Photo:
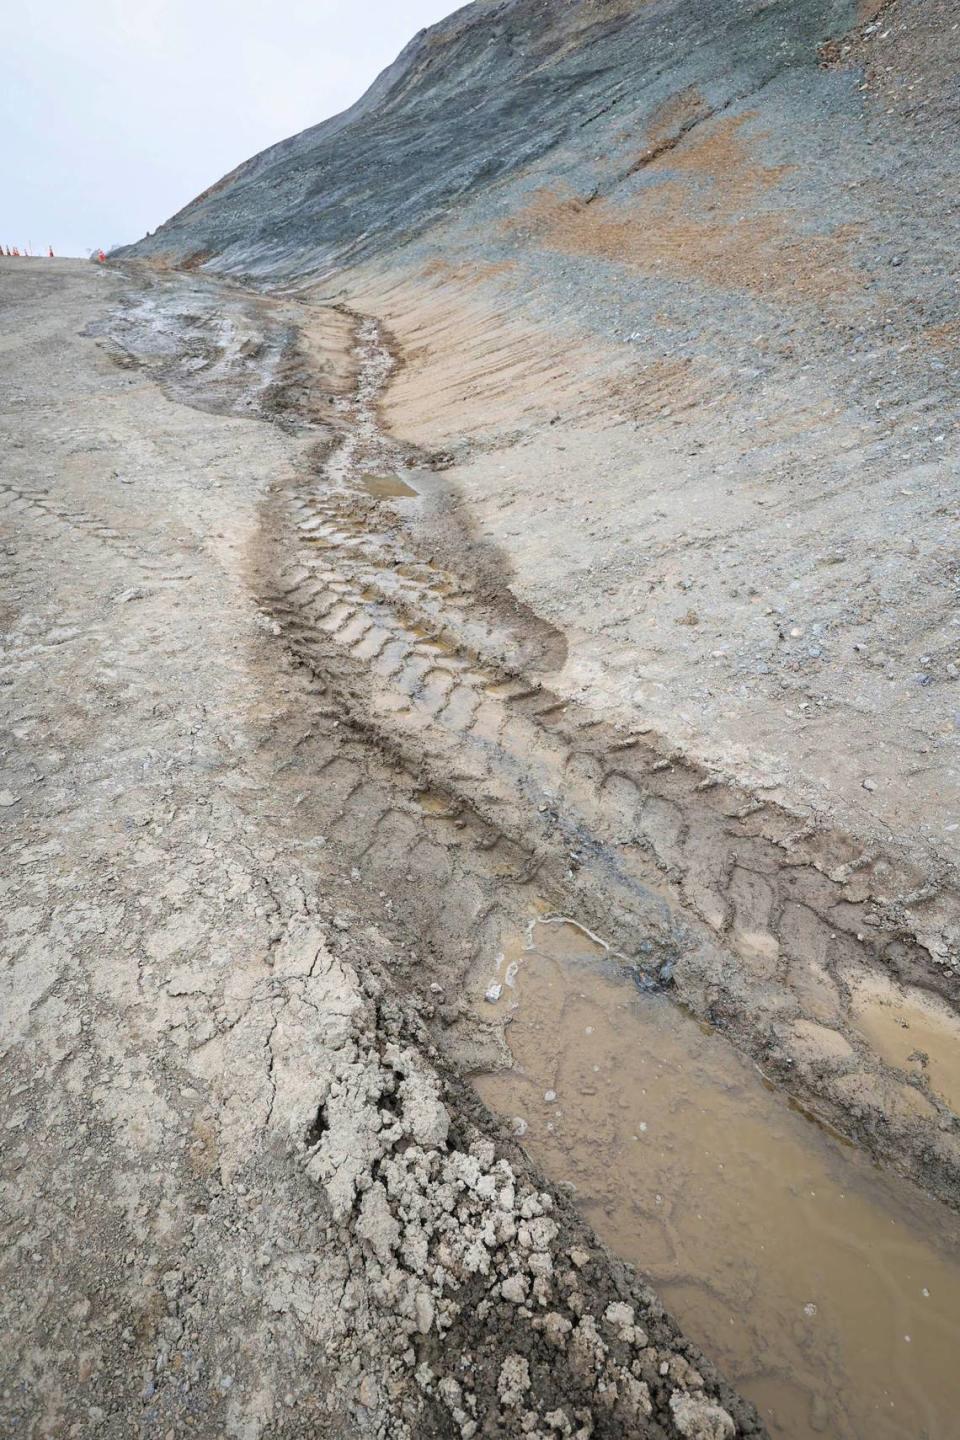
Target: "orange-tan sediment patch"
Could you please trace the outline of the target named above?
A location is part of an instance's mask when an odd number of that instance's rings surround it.
[[[951,350],[960,346],[960,320],[955,320],[928,327],[924,330],[924,339],[937,350]]]
[[[380,274],[357,286],[349,302],[361,311],[374,313],[384,322],[402,350],[403,361],[382,404],[382,417],[396,434],[427,446],[443,446],[459,435],[511,430],[523,424],[535,425],[559,413],[579,419],[609,408],[610,354],[582,337],[556,333],[520,317],[504,299],[485,293],[481,282],[501,268],[450,265],[442,260],[431,262],[412,283],[411,276]]]
[[[680,134],[706,115],[708,111],[708,104],[696,86],[690,86],[670,97],[653,111],[647,123],[647,134],[651,147],[655,147],[674,136]]]
[[[678,415],[705,403],[714,404],[724,397],[724,388],[718,367],[708,367],[687,357],[676,359],[664,359],[630,369],[610,383],[608,393],[613,411],[621,418],[635,422],[649,423]]]
[[[803,234],[793,226],[791,211],[770,211],[751,217],[728,218],[717,210],[711,220],[694,216],[689,188],[679,182],[665,182],[623,206],[604,199],[593,203],[542,193],[510,227],[534,237],[549,250],[610,260],[643,272],[678,278],[696,278],[715,285],[807,299],[827,298],[861,285],[862,279],[847,263],[848,247],[856,229],[846,225],[826,234]]]
[[[858,0],[857,11],[857,23],[861,25],[873,22],[884,9],[888,8],[890,0]]]
[[[844,226],[827,233],[802,233],[791,209],[765,209],[746,216],[743,208],[774,189],[790,167],[758,164],[741,132],[751,114],[726,119],[688,138],[651,162],[646,173],[665,177],[626,201],[584,200],[574,194],[542,189],[503,228],[509,233],[534,239],[551,250],[612,260],[644,272],[679,278],[696,278],[714,285],[809,299],[828,298],[863,283],[846,258],[855,227]]]
[[[468,261],[455,264],[438,257],[426,262],[420,270],[421,277],[438,285],[452,282],[461,287],[473,288],[516,269],[516,262],[510,260],[482,263],[472,263]]]
[[[756,118],[756,112],[750,111],[701,127],[667,155],[660,157],[652,168],[689,174],[707,180],[719,194],[710,198],[732,204],[776,185],[793,168],[785,165],[771,166],[759,163],[751,151],[750,141],[742,134],[743,127]],[[751,137],[755,140],[764,139],[764,132]]]

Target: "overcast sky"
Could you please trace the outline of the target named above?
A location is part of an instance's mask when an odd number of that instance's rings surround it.
[[[460,0],[0,0],[0,243],[83,256],[93,248],[132,241],[151,230],[236,164],[275,142],[343,110],[359,96],[416,31],[459,8]]]

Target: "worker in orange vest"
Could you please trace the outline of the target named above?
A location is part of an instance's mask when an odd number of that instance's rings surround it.
[[[97,258],[99,263],[104,263],[106,259],[105,252],[101,249],[99,249]]]
[[[53,250],[52,245],[48,245],[48,258],[55,258]]]

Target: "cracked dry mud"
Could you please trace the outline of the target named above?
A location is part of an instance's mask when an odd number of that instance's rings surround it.
[[[574,946],[554,978],[653,1056],[642,1007],[670,1015],[671,1063],[696,1073],[686,1105],[725,1122],[710,1095],[738,1086],[759,1134],[753,1154],[787,1154],[902,1235],[861,1324],[865,1342],[887,1347],[907,1305],[924,1354],[960,1336],[947,1250],[956,1230],[949,1209],[869,1170],[785,1104],[786,1099],[953,1205],[959,1156],[950,1055],[957,1036],[942,948],[956,905],[947,887],[708,774],[560,693],[564,637],[521,605],[455,509],[438,525],[418,498],[442,487],[444,458],[400,445],[380,425],[377,404],[399,362],[377,320],[307,300],[265,299],[187,275],[11,263],[0,268],[14,376],[4,397],[4,824],[8,960],[4,975],[5,1352],[1,1428],[26,1435],[469,1435],[726,1437],[763,1434],[763,1423],[666,1316],[652,1291],[599,1244],[587,1222],[644,1274],[663,1272],[680,1320],[759,1405],[774,1434],[943,1434],[956,1405],[948,1373],[916,1386],[908,1366],[880,1382],[834,1334],[830,1290],[807,1299],[830,1323],[820,1334],[803,1308],[747,1367],[719,1330],[736,1302],[761,1332],[770,1314],[763,1285],[725,1291],[710,1264],[780,1271],[707,1184],[715,1235],[740,1250],[697,1252],[698,1274],[671,1273],[651,1254],[657,1227],[591,1201],[590,1168],[622,1162],[575,1127],[636,1100],[624,1072],[607,1108],[585,1074],[543,1106],[523,1026],[583,1047],[583,1015],[549,1007],[523,943],[536,919],[571,917],[597,948]],[[660,1116],[678,1160],[670,1209],[698,1184],[699,1135],[660,1095]],[[910,1014],[907,987],[919,987],[926,1063],[900,1052],[883,1007]],[[850,1238],[826,1225],[818,1264],[824,1283]],[[692,1014],[727,1058],[713,1067],[698,1062]],[[802,1189],[776,1201],[789,1235]],[[698,1286],[718,1304],[687,1306]],[[787,1128],[786,1152],[762,1137]]]

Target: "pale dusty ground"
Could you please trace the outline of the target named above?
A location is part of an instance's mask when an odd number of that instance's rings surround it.
[[[242,801],[264,792],[266,774],[253,752],[251,716],[269,711],[276,673],[240,574],[261,488],[290,465],[289,447],[277,433],[248,422],[210,417],[167,403],[154,384],[117,369],[80,331],[118,289],[112,276],[65,263],[30,276],[4,268],[5,351],[17,378],[4,394],[5,486],[46,492],[35,507],[5,488],[5,791],[7,963],[4,970],[6,1191],[4,1432],[11,1435],[126,1434],[142,1420],[147,1431],[183,1433],[191,1413],[212,1433],[257,1434],[289,1397],[290,1432],[313,1433],[318,1399],[311,1340],[290,1309],[292,1273],[315,1204],[299,1176],[269,1154],[285,1132],[268,1041],[280,1013],[300,1013],[295,1044],[310,1045],[317,1019],[308,1002],[346,1013],[358,1000],[355,983],[326,950],[320,922],[303,897],[312,875],[297,847],[273,825],[250,826]],[[322,1283],[315,1289],[318,1339],[332,1320]],[[319,953],[321,973],[296,980]]]
[[[437,1058],[419,1017],[431,1009],[404,999],[386,976],[399,957],[372,915],[378,905],[389,930],[393,900],[345,872],[327,833],[343,816],[330,764],[355,764],[373,789],[373,762],[340,735],[337,711],[317,705],[317,686],[292,666],[251,586],[263,504],[304,466],[304,437],[279,427],[178,404],[149,371],[88,335],[138,282],[76,262],[0,265],[4,322],[3,475],[2,823],[4,832],[3,1345],[0,1430],[12,1436],[433,1435],[503,1434],[728,1436],[760,1432],[662,1316],[653,1297],[607,1261],[565,1203],[542,1190],[517,1148],[498,1149],[474,1126],[489,1124]],[[222,302],[221,354],[271,357],[241,300]],[[201,343],[180,365],[181,380],[207,363]],[[220,409],[252,403],[223,391]],[[169,333],[153,351],[176,353]]]

